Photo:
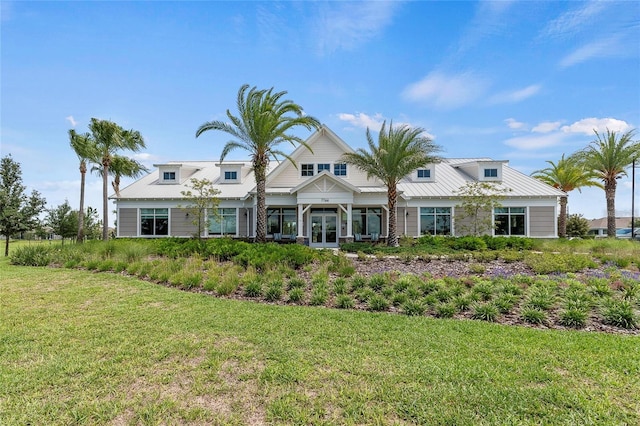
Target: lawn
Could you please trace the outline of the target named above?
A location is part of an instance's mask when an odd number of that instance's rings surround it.
[[[0,425],[48,424],[632,424],[640,424],[640,338],[636,336],[512,327],[478,321],[440,319],[305,306],[286,306],[216,298],[196,292],[186,292],[118,274],[62,269],[10,266],[4,258],[0,264]]]

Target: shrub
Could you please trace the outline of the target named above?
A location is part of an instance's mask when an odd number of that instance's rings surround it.
[[[400,306],[407,302],[410,298],[404,293],[397,293],[392,296],[391,302],[392,301],[393,306]]]
[[[630,329],[636,327],[638,319],[634,312],[634,307],[628,300],[610,300],[602,306],[601,313],[605,324],[608,324],[623,328]]]
[[[405,315],[412,316],[422,316],[426,309],[423,303],[419,300],[408,300],[402,304],[402,310]]]
[[[50,263],[51,257],[51,251],[49,247],[44,245],[31,245],[19,247],[11,254],[10,259],[11,264],[23,266],[46,266]]]
[[[587,235],[589,231],[590,226],[589,221],[580,214],[572,214],[567,217],[566,224],[566,235],[569,237],[583,237]]]
[[[329,294],[326,285],[319,285],[314,287],[311,293],[310,304],[314,306],[318,306],[323,305],[327,302]]]
[[[571,308],[563,310],[560,314],[559,323],[565,326],[575,328],[583,328],[586,322],[588,315],[586,311],[580,309]]]
[[[293,277],[295,278],[290,279],[288,283],[288,289],[290,290],[296,288],[302,288],[306,287],[306,283],[303,279],[298,277]]]
[[[347,282],[345,278],[339,277],[334,280],[333,285],[333,289],[335,294],[338,295],[346,294],[347,292]]]
[[[493,295],[493,284],[489,281],[481,281],[473,287],[471,292],[475,296],[480,300],[484,301],[488,301],[492,299]]]
[[[289,295],[288,293],[289,301],[295,303],[301,302],[304,298],[304,291],[303,289],[298,287],[294,287],[289,290]]]
[[[487,249],[487,245],[485,241],[482,237],[470,236],[462,236],[464,237],[455,238],[453,242],[453,248],[456,250],[460,250],[479,251]]]
[[[483,304],[474,304],[472,312],[472,318],[474,319],[487,321],[491,322],[495,322],[498,316],[498,310],[493,304],[489,303]]]
[[[262,294],[263,288],[261,278],[257,277],[258,278],[254,279],[245,285],[244,292],[245,296],[250,297],[260,297]]]
[[[217,294],[223,296],[227,296],[234,293],[237,289],[239,287],[240,279],[237,274],[235,274],[228,272],[230,273],[226,273],[214,287]]]
[[[458,311],[464,311],[468,310],[471,305],[471,298],[467,295],[461,295],[456,297],[455,297],[452,302]]]
[[[98,264],[96,270],[99,272],[104,272],[111,271],[114,269],[115,261],[111,259],[105,259]]]
[[[349,295],[341,294],[336,299],[336,307],[340,309],[350,309],[354,308],[355,304],[355,303],[354,299],[350,296]]]
[[[510,312],[514,305],[515,305],[516,299],[513,295],[507,294],[503,294],[495,299],[493,303],[501,314],[505,314]]]
[[[498,253],[494,251],[477,251],[479,252],[474,252],[472,255],[473,259],[481,263],[487,263],[496,260],[498,257]]]
[[[569,253],[560,254],[546,253],[531,253],[525,256],[524,261],[536,274],[544,274],[574,272],[579,272],[586,268],[594,268],[597,266],[590,256],[581,254],[567,254]]]
[[[389,307],[390,303],[383,295],[375,294],[369,298],[367,303],[369,310],[374,311],[386,311]]]
[[[383,274],[373,274],[369,280],[368,286],[373,290],[378,292],[382,290],[382,289],[387,283],[387,277]]]
[[[281,299],[283,294],[283,285],[282,281],[278,280],[274,280],[269,283],[265,292],[265,299],[272,302],[277,301]]]
[[[483,265],[478,263],[473,263],[468,266],[469,270],[470,273],[475,274],[481,275],[485,273],[487,268]]]
[[[434,311],[435,316],[439,318],[452,318],[456,312],[456,306],[451,303],[440,303],[435,306]]]
[[[351,279],[351,287],[353,291],[357,291],[363,288],[367,285],[367,278],[361,275],[354,275]]]
[[[547,314],[545,311],[530,307],[524,307],[521,313],[521,317],[525,322],[533,324],[544,324],[547,320]]]

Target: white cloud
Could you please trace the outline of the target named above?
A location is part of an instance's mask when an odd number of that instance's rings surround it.
[[[341,113],[337,115],[340,120],[345,121],[356,127],[365,129],[369,128],[372,130],[378,131],[382,125],[385,120],[381,113],[377,113],[372,116],[370,116],[364,113],[348,114],[350,113]]]
[[[516,103],[526,99],[537,94],[540,90],[542,86],[538,84],[528,86],[522,89],[506,92],[502,92],[492,96],[489,102],[492,104],[511,103]]]
[[[536,126],[532,128],[532,132],[539,133],[548,133],[556,130],[560,128],[561,123],[560,121],[557,121],[553,122],[542,122],[540,123]]]
[[[509,118],[504,120],[506,124],[507,124],[509,128],[516,130],[524,129],[526,127],[526,123],[520,122],[512,118]]]
[[[563,126],[561,130],[566,133],[581,133],[587,135],[593,135],[595,130],[599,132],[606,132],[607,129],[611,131],[622,132],[630,130],[631,126],[627,123],[625,121],[612,118],[585,118],[567,126]]]
[[[559,145],[563,142],[565,135],[561,133],[552,133],[554,134],[542,135],[531,135],[512,138],[505,141],[504,143],[509,146],[522,150],[534,150],[542,148],[547,148]]]
[[[375,37],[392,22],[393,16],[401,2],[384,1],[386,2],[329,2],[322,5],[314,18],[316,25],[314,37],[317,43],[318,49],[321,54],[330,53],[340,49],[349,50],[353,49]]]
[[[427,103],[439,108],[450,109],[463,106],[472,102],[481,96],[486,90],[488,83],[483,79],[471,73],[463,73],[455,75],[446,75],[440,72],[432,72],[420,81],[411,84],[404,89],[402,95],[406,100]]]
[[[563,58],[559,64],[561,68],[566,68],[586,61],[593,58],[603,58],[622,55],[625,55],[625,50],[621,44],[619,38],[615,37],[610,37],[605,39],[604,39],[587,44],[577,49]]]
[[[77,123],[77,122],[72,115],[65,117],[65,120],[69,121],[72,127],[76,127]]]
[[[542,32],[542,36],[562,36],[566,34],[571,34],[585,30],[585,25],[596,19],[607,6],[607,2],[597,0],[584,3],[573,3],[580,5],[574,9],[564,13],[557,18],[549,22]]]

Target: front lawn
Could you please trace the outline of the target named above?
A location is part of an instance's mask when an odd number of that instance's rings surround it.
[[[0,425],[49,424],[515,424],[640,424],[640,338],[635,336],[512,327],[480,321],[454,320],[304,306],[288,306],[222,299],[199,293],[182,291],[124,275],[60,268],[11,266],[0,260]]]

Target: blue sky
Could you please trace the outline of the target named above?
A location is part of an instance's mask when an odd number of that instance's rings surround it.
[[[593,129],[624,131],[640,126],[640,3],[632,1],[606,2],[95,2],[67,2],[1,1],[1,155],[11,154],[22,166],[24,184],[40,191],[52,208],[67,199],[77,209],[79,194],[78,160],[69,147],[67,132],[71,127],[84,133],[91,117],[113,120],[124,127],[141,131],[148,148],[135,157],[147,165],[172,160],[217,159],[228,136],[209,132],[195,140],[195,131],[205,120],[224,119],[227,107],[235,112],[236,93],[243,83],[284,92],[355,148],[365,146],[365,128],[378,129],[384,119],[422,127],[442,147],[444,157],[487,157],[509,161],[511,166],[527,174],[585,146],[594,138]],[[597,189],[570,192],[569,211],[590,218],[606,216],[604,191]],[[631,215],[631,177],[620,179],[616,204],[619,215]],[[101,183],[96,175],[88,177],[88,205],[101,207]],[[240,151],[233,158],[246,158]]]

